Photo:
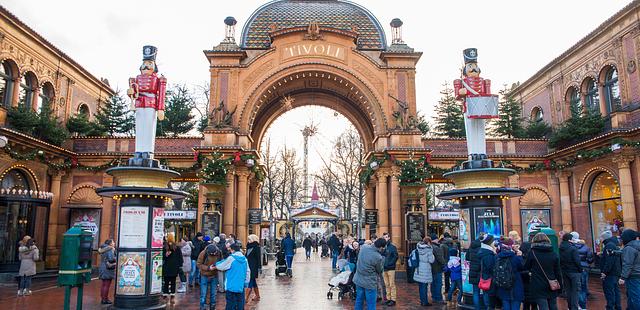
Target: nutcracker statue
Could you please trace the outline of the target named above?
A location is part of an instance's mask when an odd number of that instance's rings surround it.
[[[136,123],[135,130],[136,134],[135,141],[135,157],[138,159],[153,159],[153,155],[155,147],[155,140],[157,119],[164,120],[165,97],[167,80],[164,76],[157,77],[158,69],[155,62],[157,52],[157,48],[153,46],[143,46],[143,62],[140,68],[140,75],[134,78],[129,79],[129,88],[127,94],[132,100],[132,107],[135,111],[135,117]]]
[[[498,118],[498,95],[491,95],[490,86],[490,80],[479,77],[481,71],[477,64],[477,49],[473,48],[468,48],[463,51],[465,65],[462,71],[463,77],[454,81],[454,88],[456,99],[463,100],[463,109],[469,158],[472,160],[486,158],[485,125],[485,119]]]

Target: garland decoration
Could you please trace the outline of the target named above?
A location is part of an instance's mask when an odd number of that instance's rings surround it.
[[[36,160],[47,165],[50,170],[57,171],[67,171],[73,168],[86,171],[96,172],[120,165],[122,159],[114,159],[104,164],[96,166],[91,166],[80,164],[75,156],[71,158],[65,158],[63,163],[58,163],[52,162],[46,158],[45,153],[43,150],[36,149],[28,153],[22,154],[12,149],[8,143],[3,149],[12,159],[19,161],[32,161]]]
[[[375,173],[376,170],[383,165],[383,164],[386,160],[391,158],[391,156],[385,151],[382,158],[379,158],[375,156],[372,156],[365,168],[361,173],[359,178],[361,183],[363,184],[367,184],[369,183],[371,178]]]
[[[422,156],[417,160],[413,159],[413,153],[408,160],[396,160],[395,162],[400,168],[400,174],[398,178],[400,186],[421,186],[425,184],[424,180],[431,178],[432,175],[430,171],[426,156]]]
[[[223,158],[223,154],[217,151],[214,151],[211,158],[205,159],[205,163],[201,170],[199,171],[198,176],[201,180],[200,183],[206,183],[222,185],[227,185],[227,179],[226,179],[228,168],[233,164],[234,156],[226,159]]]

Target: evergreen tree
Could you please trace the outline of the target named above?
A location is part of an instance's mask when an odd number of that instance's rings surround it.
[[[40,110],[38,117],[38,123],[36,126],[34,133],[34,137],[57,146],[60,146],[69,136],[68,132],[64,126],[60,126],[58,118],[52,114],[51,106],[50,103],[44,103]]]
[[[605,123],[604,119],[597,110],[586,109],[583,113],[581,105],[573,104],[570,107],[572,117],[566,121],[553,132],[549,141],[549,146],[553,148],[558,147],[563,148],[573,144],[593,137],[603,132]]]
[[[430,131],[430,126],[426,119],[426,118],[423,113],[418,113],[417,118],[416,124],[416,128],[420,131],[422,135],[427,135]]]
[[[494,136],[510,138],[520,138],[524,136],[525,132],[523,125],[522,108],[520,103],[512,97],[508,96],[509,89],[507,87],[499,92],[503,99],[499,106],[499,118],[493,121],[494,128],[490,131]]]
[[[209,119],[207,115],[203,115],[198,122],[197,127],[198,132],[203,133],[209,123]]]
[[[69,132],[73,133],[77,133],[82,136],[87,136],[92,134],[96,127],[95,123],[90,122],[85,114],[78,114],[71,117],[67,120],[66,127]]]
[[[157,136],[170,136],[175,137],[182,134],[186,134],[194,128],[196,124],[194,117],[191,113],[195,105],[195,98],[187,88],[185,85],[179,85],[174,87],[167,92],[167,100],[165,108],[165,119],[157,122]]]
[[[100,135],[107,135],[112,136],[116,134],[129,134],[135,129],[135,118],[133,113],[128,108],[128,99],[126,99],[117,91],[108,101],[100,105],[96,114],[95,113],[96,125],[95,132]]]
[[[437,116],[435,118],[435,133],[440,136],[447,137],[465,137],[465,132],[464,117],[462,109],[462,104],[455,99],[453,89],[449,87],[449,84],[445,82],[443,85],[444,89],[441,91],[442,97],[438,102],[436,109]]]
[[[8,123],[10,127],[22,133],[29,135],[33,135],[35,129],[39,121],[39,116],[31,107],[21,103],[16,107],[12,107],[8,112],[7,117]]]
[[[547,138],[551,131],[551,127],[545,122],[541,120],[539,121],[530,121],[525,129],[525,137],[530,138],[537,138],[535,139]]]

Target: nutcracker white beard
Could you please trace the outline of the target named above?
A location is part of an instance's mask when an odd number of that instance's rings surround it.
[[[155,149],[156,127],[157,121],[157,110],[153,108],[137,108],[135,114],[136,123],[135,124],[135,153],[142,153],[146,152],[149,154],[149,158],[153,158],[153,154]]]

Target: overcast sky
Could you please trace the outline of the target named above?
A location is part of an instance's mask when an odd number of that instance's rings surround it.
[[[389,21],[398,16],[404,22],[403,39],[410,46],[424,53],[417,67],[417,109],[431,116],[443,82],[457,78],[462,64],[462,49],[469,47],[478,47],[479,61],[483,77],[492,79],[495,94],[505,84],[526,80],[541,68],[570,47],[627,4],[629,0],[546,0],[532,1],[510,0],[474,1],[354,0],[370,10],[382,24],[390,41]],[[173,83],[200,85],[208,83],[209,75],[207,61],[202,51],[217,45],[224,37],[224,17],[233,16],[239,21],[236,36],[238,43],[242,27],[252,12],[267,1],[247,0],[223,1],[219,0],[197,1],[139,1],[121,0],[99,1],[75,0],[60,1],[40,0],[3,0],[2,5],[56,46],[95,75],[109,80],[112,87],[126,89],[128,78],[138,74],[142,45],[151,44],[159,48],[157,59],[160,71]],[[297,109],[288,113],[303,127],[300,115],[334,115],[319,108],[303,110]],[[327,140],[336,135],[335,127],[320,128]],[[272,131],[279,122],[285,131],[291,122],[276,121]],[[300,141],[288,141],[297,145]]]

